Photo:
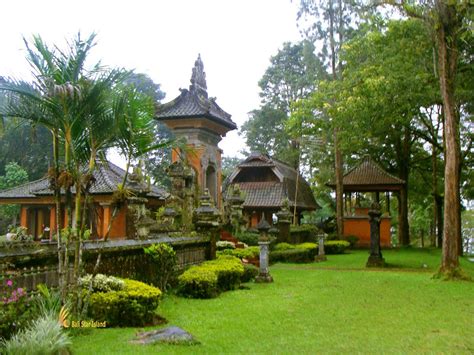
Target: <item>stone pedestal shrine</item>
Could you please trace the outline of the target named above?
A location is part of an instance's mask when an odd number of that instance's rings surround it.
[[[271,227],[263,216],[257,227],[260,233],[259,241],[258,242],[260,249],[260,262],[259,273],[257,277],[255,278],[255,282],[260,283],[269,283],[274,281],[269,271],[269,249],[270,239],[268,233]]]

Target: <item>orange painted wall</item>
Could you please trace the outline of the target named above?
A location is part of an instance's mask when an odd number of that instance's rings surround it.
[[[109,239],[126,239],[126,207],[122,207],[122,209],[118,213],[112,223],[111,228],[109,234]],[[112,217],[113,209],[110,205],[105,205],[100,209],[99,216],[99,221],[100,227],[98,228],[101,232],[100,238],[103,238],[107,232],[108,226]]]
[[[344,219],[344,235],[346,236],[353,235],[358,237],[359,239],[357,246],[362,247],[370,247],[370,226],[368,217],[358,216],[350,217],[346,216]],[[390,247],[391,245],[390,231],[391,227],[391,217],[382,217],[381,220],[380,230],[381,238],[380,242],[382,247]]]
[[[126,237],[126,211],[127,211],[126,207],[122,207],[122,209],[121,209],[112,223],[112,225],[109,236],[110,239],[125,239]]]

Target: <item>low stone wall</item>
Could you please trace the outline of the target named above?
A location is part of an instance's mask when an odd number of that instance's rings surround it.
[[[190,265],[196,264],[208,259],[210,243],[209,238],[203,237],[170,237],[166,235],[154,235],[148,240],[113,240],[105,242],[89,241],[84,243],[83,258],[85,272],[92,272],[99,254],[102,254],[98,272],[116,276],[135,279],[153,284],[156,273],[152,262],[144,253],[142,249],[156,243],[167,243],[172,245],[177,254],[179,268],[184,268]],[[17,287],[21,287],[27,290],[34,290],[38,284],[42,283],[55,288],[58,284],[57,259],[57,243],[42,244],[31,243],[0,249],[0,278],[14,278]],[[73,250],[70,250],[70,260],[72,265]]]

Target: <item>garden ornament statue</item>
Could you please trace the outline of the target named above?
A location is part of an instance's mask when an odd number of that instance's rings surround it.
[[[269,249],[270,239],[268,233],[271,227],[269,223],[265,220],[265,215],[263,215],[262,218],[258,224],[257,227],[260,233],[260,236],[258,242],[260,249],[260,262],[259,273],[257,277],[255,278],[255,282],[260,283],[268,283],[273,282],[273,279],[269,272]]]
[[[367,262],[366,267],[381,267],[385,266],[385,261],[382,255],[380,244],[380,221],[381,213],[380,206],[378,203],[374,202],[368,212],[369,216],[370,230],[370,255]]]
[[[319,233],[318,250],[318,255],[317,255],[315,260],[318,262],[328,261],[327,260],[327,258],[325,254],[324,245],[324,241],[328,234],[322,233],[320,235]]]

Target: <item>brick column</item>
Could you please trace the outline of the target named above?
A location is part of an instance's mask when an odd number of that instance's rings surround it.
[[[56,231],[56,207],[54,206],[50,207],[49,206],[50,216],[50,241]]]
[[[99,204],[102,206],[103,210],[103,214],[101,230],[102,231],[100,237],[103,238],[105,237],[108,229],[109,224],[111,219],[111,215],[110,204],[104,203]]]
[[[28,207],[24,206],[21,207],[20,218],[20,225],[23,227],[27,228],[27,219]]]

